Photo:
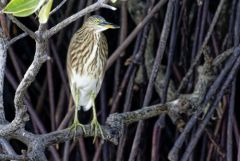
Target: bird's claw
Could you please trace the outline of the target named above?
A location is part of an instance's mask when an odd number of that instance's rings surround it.
[[[79,126],[82,128],[83,134],[86,134],[85,126],[82,124],[78,122],[80,121],[74,121],[73,123],[69,128],[71,131],[74,130],[74,136],[73,140],[75,141],[77,128]]]
[[[94,136],[93,143],[95,142],[98,132],[99,129],[102,138],[104,139],[103,131],[100,124],[98,123],[97,119],[94,118],[91,122],[91,130],[95,131],[94,132]]]

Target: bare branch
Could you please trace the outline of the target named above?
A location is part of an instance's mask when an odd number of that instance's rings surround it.
[[[5,152],[6,150],[7,154],[13,155],[17,155],[17,154],[14,150],[12,146],[10,145],[9,141],[3,138],[0,138],[0,144],[1,146],[4,150]],[[14,159],[13,161],[15,161]]]
[[[121,160],[124,153],[124,145],[129,133],[126,132],[126,126],[133,123],[161,115],[162,113],[168,115],[176,126],[181,132],[168,156],[171,161],[180,160],[185,161],[189,159],[201,135],[213,113],[239,69],[240,62],[239,49],[230,48],[231,42],[222,49],[229,49],[219,55],[219,47],[223,41],[217,41],[217,37],[213,33],[213,29],[219,16],[220,10],[223,6],[224,0],[221,0],[202,45],[201,44],[205,32],[204,28],[209,10],[208,11],[209,0],[203,1],[203,7],[198,6],[190,11],[188,9],[194,2],[190,5],[184,0],[179,7],[182,13],[179,16],[175,15],[175,24],[170,30],[171,16],[179,12],[173,8],[172,3],[179,3],[179,0],[170,0],[167,8],[164,22],[162,14],[157,14],[168,1],[164,0],[158,1],[150,0],[145,3],[141,3],[146,14],[145,18],[142,13],[137,26],[126,39],[121,41],[120,45],[108,60],[107,69],[111,66],[131,43],[137,35],[139,35],[132,55],[126,52],[126,57],[129,55],[134,58],[130,65],[126,68],[121,65],[125,59],[125,57],[119,58],[118,66],[114,72],[116,82],[123,81],[119,89],[119,83],[113,83],[110,88],[114,86],[114,93],[118,92],[125,97],[125,102],[121,102],[120,97],[109,97],[107,88],[102,88],[100,102],[101,102],[102,124],[105,120],[108,112],[106,109],[107,103],[104,96],[112,98],[114,107],[124,105],[124,108],[112,108],[112,110],[119,111],[123,110],[123,112],[111,114],[103,126],[103,137],[98,130],[97,135],[101,140],[96,141],[94,160],[99,159],[101,149],[103,149],[103,159],[107,161],[109,145],[102,145],[105,140],[113,143],[118,144],[120,137],[124,134],[121,140],[122,144],[118,147],[119,153],[116,160]],[[0,33],[0,143],[3,150],[0,155],[0,160],[18,160],[47,161],[48,159],[44,151],[49,150],[51,154],[51,160],[60,161],[61,156],[64,160],[72,158],[69,154],[75,152],[74,148],[77,144],[69,140],[85,137],[91,137],[96,134],[90,124],[84,125],[85,131],[79,126],[75,132],[70,128],[64,129],[71,121],[73,110],[71,110],[72,102],[69,103],[69,111],[63,108],[68,102],[68,94],[64,94],[64,82],[67,89],[68,89],[64,76],[64,70],[61,66],[62,59],[57,59],[57,64],[62,78],[60,82],[55,83],[50,81],[46,83],[47,77],[44,75],[44,85],[37,85],[36,92],[42,92],[38,103],[26,101],[26,94],[30,86],[34,81],[44,63],[48,60],[48,41],[51,37],[74,21],[87,14],[101,8],[105,8],[115,10],[115,8],[107,4],[107,0],[99,0],[95,3],[91,0],[86,5],[84,2],[78,3],[78,8],[83,8],[88,5],[86,8],[67,18],[49,29],[44,25],[40,25],[36,32],[32,31],[14,17],[10,15],[7,15],[11,21],[17,24],[24,32],[9,40]],[[192,85],[187,94],[180,93],[178,98],[174,100],[165,100],[166,92],[161,91],[164,94],[151,98],[153,86],[157,81],[160,85],[165,86],[165,91],[169,89],[167,84],[155,79],[164,51],[169,50],[170,52],[179,49],[191,47],[188,43],[190,34],[195,32],[188,32],[189,26],[193,26],[195,15],[196,8],[197,8],[199,17],[204,18],[196,24],[200,24],[198,36],[192,37],[195,41],[195,47],[205,47],[210,39],[214,43],[209,46],[214,49],[215,59],[211,58],[207,52],[204,56],[204,64],[199,66],[194,74],[190,74],[193,78]],[[7,48],[14,43],[29,34],[35,41],[36,46],[34,58],[18,87],[14,76],[10,74],[15,84],[13,89],[17,88],[14,99],[15,111],[15,117],[12,122],[5,121],[3,102],[3,84],[5,68]],[[181,81],[181,74],[187,71],[188,65],[193,64],[189,71],[193,70],[202,54],[202,50],[200,50],[196,59],[193,63],[190,61],[181,60],[178,67],[176,60],[173,56],[167,57],[168,67],[166,75],[169,79],[177,77],[176,84]],[[152,39],[152,45],[157,44],[158,39],[159,47],[158,53],[155,57],[155,63],[153,67],[150,71],[153,75],[149,82],[149,88],[142,105],[142,101],[134,101],[135,97],[144,98],[144,94],[146,90],[140,87],[146,87],[147,77],[145,69],[147,57],[144,53],[148,38]],[[48,125],[44,126],[32,105],[38,104],[36,111],[43,111],[41,107],[47,105],[42,102],[46,93],[50,97],[51,109],[45,121],[51,120],[52,128],[50,129]],[[142,158],[137,151],[150,147],[140,143],[142,130],[137,130],[135,139],[132,145],[132,153],[128,155],[130,160],[137,157]],[[16,154],[7,140],[14,140],[16,139],[26,145],[28,151],[22,151],[22,154]],[[154,126],[152,144],[152,152],[156,153],[160,147],[161,137]],[[26,105],[30,112],[35,133],[25,130],[25,125],[28,118]],[[151,20],[153,20],[154,31],[158,36],[154,37],[149,34],[148,27]],[[176,51],[176,55],[185,58],[189,55],[187,48],[180,52]],[[167,38],[171,33],[173,40],[177,42],[176,46],[167,43]],[[179,159],[179,152],[184,142],[187,150],[182,152],[182,159]],[[67,0],[61,0],[61,2],[51,13],[58,11]],[[206,155],[203,149],[208,146],[206,137],[204,138],[201,153]],[[126,26],[128,14],[118,19]],[[59,100],[57,113],[54,113],[54,101]],[[186,139],[194,126],[196,127],[196,131],[192,133],[193,138]],[[230,35],[226,41],[231,39],[231,33],[233,28],[229,26],[227,35]],[[207,110],[206,116],[201,122],[198,117]],[[124,14],[128,13],[131,14],[131,11],[127,11],[127,2],[124,2]],[[226,97],[225,107],[232,101],[233,103],[234,97],[230,100]],[[17,73],[21,70],[25,71],[27,67],[23,66],[18,72],[16,65],[13,66]],[[50,94],[45,92],[48,84],[49,89],[54,88]],[[160,155],[154,155],[151,160],[159,160]],[[140,65],[139,76],[141,78],[136,77],[136,70]],[[59,53],[52,43],[54,55]],[[130,31],[123,29],[118,35]],[[47,68],[47,72],[53,75],[51,68]],[[61,155],[57,150],[63,150],[65,154]],[[55,95],[51,95],[55,91],[60,91],[60,93]],[[205,106],[215,104],[208,110]],[[55,61],[54,64],[50,64],[54,70],[56,66]],[[190,20],[186,14],[191,11]],[[173,73],[170,75],[169,70],[173,67]],[[204,161],[204,155],[203,154],[199,160]],[[159,30],[159,26],[163,26],[163,31]],[[161,21],[154,21],[153,16]],[[73,0],[69,8],[73,4],[77,4]],[[159,128],[159,120],[155,125]],[[229,146],[227,151],[231,152],[231,147]],[[233,18],[237,17],[235,13],[233,12]],[[148,51],[154,52],[154,47]],[[55,87],[61,85],[61,90]],[[227,127],[233,126],[237,127],[236,123]],[[85,155],[89,152],[82,150]],[[229,116],[234,115],[232,110]],[[63,44],[65,50],[67,43]],[[137,78],[142,80],[134,82]],[[62,40],[57,41],[62,45]],[[159,100],[164,101],[159,105]],[[200,121],[200,126],[195,125]],[[138,125],[143,128],[143,123]],[[67,142],[65,145],[58,143]],[[131,106],[133,111],[125,112],[130,110]],[[183,116],[187,118],[185,123]],[[22,60],[17,58],[13,61]],[[58,127],[55,128],[54,121]],[[5,21],[6,30],[8,27]],[[0,2],[0,7],[4,6]],[[22,66],[25,63],[20,62]],[[147,104],[156,104],[150,106]],[[48,133],[48,130],[54,131]],[[239,135],[235,134],[237,139]],[[147,160],[146,157],[141,160]],[[237,20],[235,24],[239,24]],[[144,28],[143,32],[139,32]],[[154,62],[154,58],[150,61]],[[36,99],[34,96],[32,100]]]
[[[104,132],[104,137],[103,139],[107,140],[116,144],[118,143],[118,139],[122,134],[124,127],[125,126],[132,123],[145,119],[148,119],[157,116],[162,113],[166,113],[170,110],[174,109],[181,113],[185,113],[187,111],[185,111],[189,106],[189,105],[184,98],[180,100],[175,100],[171,102],[165,103],[167,104],[159,104],[147,107],[134,111],[122,113],[118,114],[118,113],[113,114],[108,117],[106,124],[108,126],[102,126],[102,128]],[[49,146],[53,144],[64,142],[70,140],[75,137],[81,137],[79,136],[89,137],[94,136],[94,133],[93,128],[91,128],[90,124],[84,126],[85,130],[85,134],[82,129],[83,128],[78,128],[76,132],[76,134],[73,130],[69,129],[60,130],[46,134],[42,135],[41,137],[42,141],[45,146]],[[101,137],[101,134],[99,130],[98,132],[98,136]]]
[[[26,161],[28,158],[25,156],[21,155],[7,154],[0,154],[0,160],[4,161],[11,160],[15,160]]]
[[[11,15],[7,14],[8,18],[14,23],[22,30],[28,34],[29,36],[35,40],[39,40],[39,38],[36,33],[35,33],[19,21],[18,19]]]
[[[89,13],[97,10],[101,8],[106,8],[110,9],[115,10],[115,8],[106,4],[103,3],[105,2],[97,2],[87,7],[71,16],[59,23],[55,26],[50,29],[44,33],[43,37],[46,39],[51,37],[61,30],[65,27],[69,25],[71,23],[75,21],[81,17]]]
[[[31,36],[34,40],[38,40],[38,38],[36,34],[31,30],[28,28],[23,24],[16,18],[13,16],[9,14],[7,14],[8,18],[14,23],[21,29],[25,32],[30,35],[30,38]],[[0,8],[4,8],[4,4],[0,1]]]
[[[16,91],[15,98],[14,97],[15,109],[15,117],[13,121],[9,124],[5,125],[0,125],[1,129],[0,130],[0,135],[3,136],[7,135],[11,133],[19,128],[24,126],[26,121],[29,119],[27,114],[26,113],[26,109],[23,103],[25,94],[28,88],[34,80],[42,65],[48,58],[46,51],[47,42],[45,41],[40,42],[36,41],[36,50],[34,59],[32,63],[25,74],[23,79],[20,83]],[[41,30],[42,26],[40,26],[39,29],[39,33],[40,35],[42,31]]]
[[[67,1],[68,0],[62,0],[62,2],[53,9],[50,13],[50,15],[51,15],[58,11]]]
[[[108,69],[117,59],[122,53],[129,45],[133,40],[136,36],[140,30],[142,30],[145,25],[150,21],[157,11],[159,11],[162,6],[168,1],[166,0],[160,0],[151,11],[137,26],[126,39],[113,53],[109,58],[108,60],[106,69]]]
[[[202,45],[201,46],[200,50],[199,50],[195,59],[194,62],[193,61],[189,69],[189,70],[183,79],[180,85],[179,84],[178,93],[184,88],[184,87],[188,80],[190,76],[193,72],[194,69],[198,63],[202,55],[202,51],[204,47],[205,48],[209,40],[215,26],[220,15],[223,5],[225,1],[226,0],[221,0],[216,11],[212,22],[209,28],[206,36],[204,40]]]
[[[15,37],[10,40],[9,39],[8,46],[10,46],[16,42],[17,41],[29,35],[25,32],[26,33],[23,33]]]
[[[201,100],[205,94],[207,89],[215,77],[213,77],[214,73],[208,71],[214,67],[208,64],[208,60],[199,70],[199,79],[195,91],[191,94],[187,95],[183,95],[180,98],[165,104],[159,104],[139,109],[139,110],[128,112],[118,114],[118,113],[113,114],[108,117],[106,124],[106,126],[102,126],[104,133],[104,139],[116,144],[118,143],[118,139],[122,134],[125,126],[132,123],[145,119],[157,116],[162,113],[167,113],[170,115],[175,114],[175,116],[183,113],[188,114],[191,109],[195,107]],[[84,134],[83,129],[79,127],[76,132],[68,128],[69,129],[60,130],[45,134],[40,135],[36,135],[28,132],[20,128],[15,131],[11,131],[10,138],[14,138],[20,140],[28,145],[28,149],[31,149],[27,153],[27,157],[31,160],[47,161],[44,153],[44,149],[49,146],[76,138],[83,136],[88,137],[94,136],[94,131],[90,124],[84,126],[86,131]],[[40,51],[46,51],[38,49],[43,46],[45,42],[37,43],[36,53],[33,63],[36,59],[41,62],[47,61],[44,59],[39,59],[46,54]],[[24,85],[18,86],[21,87],[23,91],[25,91],[30,83],[35,79],[27,73],[25,77],[22,81]],[[17,98],[16,106],[17,105],[23,106],[21,102],[24,93],[20,92]],[[35,63],[32,64],[40,68],[41,65]],[[97,136],[102,137],[99,130]],[[35,71],[30,70],[31,68],[28,69],[36,74]],[[236,73],[236,66],[234,70]],[[226,56],[223,54],[224,58]],[[203,89],[203,85],[205,89]],[[177,120],[178,118],[174,119]]]
[[[1,29],[0,27],[0,123],[4,123],[6,121],[5,118],[4,112],[3,99],[3,94],[4,80],[4,76],[6,63],[7,51],[7,39],[4,34],[2,30]]]

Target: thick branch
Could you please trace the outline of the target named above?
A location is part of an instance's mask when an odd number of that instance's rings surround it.
[[[2,124],[5,119],[4,112],[3,99],[3,95],[4,79],[5,68],[6,64],[7,50],[6,43],[7,45],[7,39],[1,29],[0,30],[0,124],[1,122]]]
[[[183,99],[179,99],[165,104],[159,104],[147,107],[134,111],[122,113],[120,114],[116,113],[109,116],[106,123],[107,126],[102,126],[102,128],[104,132],[104,139],[112,142],[116,144],[117,144],[118,140],[122,133],[125,125],[133,123],[144,119],[148,119],[157,116],[162,113],[167,113],[168,111],[173,109],[178,110],[179,113],[184,113],[188,106],[189,107],[187,102]],[[46,146],[50,146],[50,145],[62,142],[73,139],[75,137],[81,137],[79,136],[89,137],[94,136],[94,132],[90,125],[85,125],[84,127],[86,132],[84,134],[82,128],[78,127],[76,134],[73,130],[67,129],[57,131],[42,135],[41,138],[41,142]],[[99,130],[98,132],[98,136],[101,137],[101,134]]]
[[[5,152],[6,150],[6,153],[11,155],[15,155],[18,153],[16,153],[11,145],[8,140],[4,138],[0,138],[0,144],[2,148],[2,150],[3,148]]]
[[[28,88],[34,80],[42,65],[47,59],[48,58],[46,53],[47,49],[46,51],[47,42],[43,41],[41,42],[37,42],[36,40],[36,51],[34,59],[32,63],[25,74],[23,79],[20,83],[16,91],[15,97],[14,99],[15,107],[16,111],[15,112],[16,114],[14,119],[10,124],[4,125],[0,125],[0,135],[3,136],[7,135],[11,133],[17,129],[24,126],[24,124],[28,119],[28,117],[26,113],[26,109],[23,103],[24,96]]]
[[[47,31],[45,32],[43,37],[46,39],[50,38],[51,37],[58,32],[71,23],[75,21],[81,17],[89,13],[97,10],[101,8],[106,8],[110,9],[115,10],[115,8],[106,4],[103,3],[105,2],[97,2],[87,7],[82,10],[71,16],[59,23],[58,24]]]
[[[18,155],[8,154],[0,154],[0,159],[1,161],[14,160],[26,161],[27,159],[28,158],[22,155]]]
[[[201,102],[204,96],[206,91],[203,87],[207,89],[211,85],[212,81],[215,77],[215,73],[210,71],[217,66],[213,67],[210,62],[206,60],[205,64],[199,69],[199,75],[196,87],[193,93],[188,95],[183,95],[176,100],[169,102],[165,104],[159,104],[147,107],[134,111],[123,113],[118,114],[118,113],[110,115],[106,122],[106,126],[102,126],[104,133],[104,139],[114,143],[114,144],[118,144],[118,139],[122,134],[124,130],[124,126],[136,122],[140,120],[151,118],[157,116],[162,113],[166,113],[177,116],[183,113],[188,114],[191,109]],[[13,131],[10,138],[14,138],[20,140],[28,146],[28,150],[27,157],[31,160],[38,160],[45,161],[44,149],[49,146],[59,143],[67,141],[81,136],[88,137],[94,136],[94,132],[90,125],[84,125],[86,132],[85,134],[80,126],[76,131],[69,129],[59,130],[46,134],[40,135],[36,135],[28,132],[23,129],[18,129],[17,131]],[[36,53],[35,59],[42,54]],[[39,43],[37,46],[37,50],[41,46]],[[101,137],[100,131],[96,134]],[[21,87],[25,90],[25,86]],[[223,55],[225,58],[227,56]],[[22,96],[19,98],[22,99]],[[218,58],[221,59],[221,57]],[[20,103],[21,106],[21,100]]]

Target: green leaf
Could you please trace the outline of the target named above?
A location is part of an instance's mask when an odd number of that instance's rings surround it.
[[[3,12],[5,13],[9,13],[15,15],[13,16],[25,17],[30,15],[37,11],[43,4],[46,1],[44,0],[11,0],[4,9]]]
[[[48,2],[44,5],[43,6],[40,11],[38,16],[39,18],[39,22],[42,23],[46,23],[48,20],[51,9],[52,8],[53,0],[48,0]]]
[[[38,5],[38,1],[40,0],[11,0],[4,9],[4,12],[7,13],[11,13],[20,12],[26,10],[30,8],[34,8]]]
[[[31,9],[29,9],[21,11],[22,12],[18,12],[12,13],[12,14],[17,17],[26,17],[30,15],[29,13],[31,13],[31,14],[35,12],[35,8]]]

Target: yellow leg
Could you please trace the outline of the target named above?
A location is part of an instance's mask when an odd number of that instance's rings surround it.
[[[79,108],[75,107],[75,112],[73,124],[69,127],[71,130],[74,130],[74,139],[75,141],[76,131],[78,126],[80,126],[85,134],[86,132],[84,125],[79,122],[78,117],[78,109]]]
[[[93,114],[93,118],[91,122],[91,129],[92,127],[94,132],[94,136],[93,143],[94,143],[96,139],[98,131],[99,130],[102,137],[104,139],[103,131],[102,130],[101,126],[98,121],[97,118],[95,105],[94,100],[95,98],[93,94],[92,101]]]

